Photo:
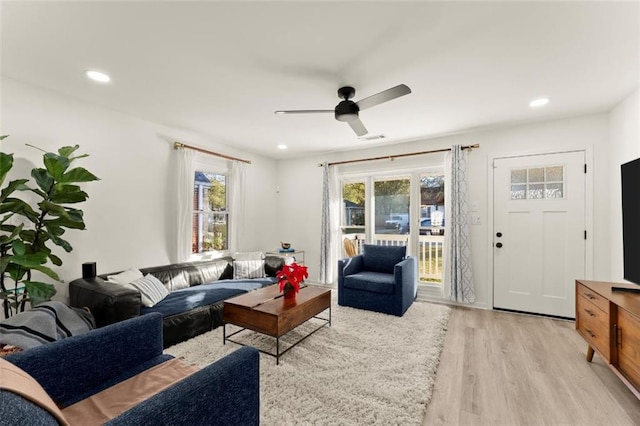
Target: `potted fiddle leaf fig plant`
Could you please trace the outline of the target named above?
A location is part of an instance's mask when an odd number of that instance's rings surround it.
[[[60,282],[58,275],[51,266],[62,266],[62,259],[52,252],[59,247],[67,252],[72,252],[72,245],[62,237],[68,229],[84,230],[85,226],[83,218],[83,211],[69,206],[85,201],[89,197],[78,184],[99,179],[83,167],[72,167],[72,163],[89,155],[76,155],[79,145],[62,147],[55,153],[43,151],[43,166],[31,169],[31,177],[35,184],[24,178],[12,180],[5,185],[5,181],[14,164],[13,154],[0,153],[0,293],[5,317],[9,317],[15,313],[24,311],[28,301],[33,306],[50,299],[56,292],[53,284],[40,281],[42,277]],[[18,197],[19,192],[31,192],[30,199],[35,197],[37,201],[30,203]],[[0,136],[1,141],[8,136]]]

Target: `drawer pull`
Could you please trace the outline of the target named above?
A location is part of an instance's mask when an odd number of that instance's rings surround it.
[[[586,333],[590,335],[593,338],[597,337],[596,336],[590,329],[586,328],[585,329]]]
[[[593,312],[593,311],[590,310],[585,308],[584,311],[589,315],[592,317],[596,316],[595,315]]]
[[[590,300],[594,300],[595,298],[595,296],[593,294],[589,293],[585,293],[585,296],[589,298]]]

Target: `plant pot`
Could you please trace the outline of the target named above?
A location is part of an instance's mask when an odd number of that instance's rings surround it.
[[[296,294],[295,290],[284,291],[284,299],[289,300],[295,300],[296,298]]]

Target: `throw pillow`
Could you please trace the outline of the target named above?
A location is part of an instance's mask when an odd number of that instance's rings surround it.
[[[252,252],[237,252],[233,255],[234,260],[240,261],[255,260],[261,260],[265,258],[264,254],[260,251],[256,251]]]
[[[364,244],[363,253],[363,265],[365,270],[376,272],[392,274],[394,273],[394,266],[405,258],[406,254],[406,246],[385,246]]]
[[[264,260],[246,260],[242,261],[233,261],[234,279],[265,278],[265,264]]]
[[[143,278],[143,274],[137,269],[132,268],[128,270],[115,275],[111,275],[107,276],[108,281],[111,282],[122,285],[125,285],[139,278]]]
[[[226,261],[218,261],[212,264],[204,265],[198,265],[197,267],[200,273],[202,283],[208,283],[213,282],[219,280],[226,268],[228,264]]]
[[[140,292],[141,296],[141,303],[146,307],[151,307],[153,306],[165,298],[169,293],[163,284],[157,278],[150,274],[131,282],[128,284]]]

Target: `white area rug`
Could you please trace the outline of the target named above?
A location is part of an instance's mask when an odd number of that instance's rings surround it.
[[[447,306],[414,302],[403,318],[338,306],[334,295],[331,327],[325,326],[281,357],[279,367],[274,357],[260,354],[261,425],[285,425],[302,424],[325,425],[422,425],[426,404],[430,401],[450,311]],[[222,326],[215,330],[169,348],[165,352],[200,366],[206,365],[237,349],[239,345],[232,343],[222,344]],[[232,338],[275,352],[275,339],[245,330]],[[281,341],[281,347],[288,347],[284,341],[298,338],[318,320],[312,320],[286,335]],[[226,331],[238,329],[232,326]],[[327,311],[320,316],[329,316]]]

